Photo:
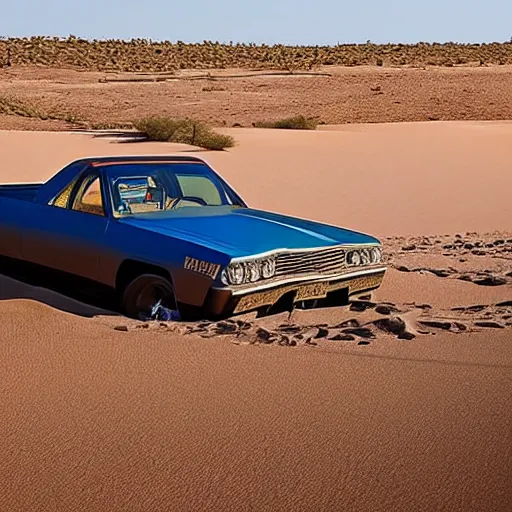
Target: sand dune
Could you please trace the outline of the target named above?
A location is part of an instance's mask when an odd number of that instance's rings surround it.
[[[506,511],[510,509],[512,393],[512,238],[511,175],[507,170],[512,125],[491,123],[439,123],[412,125],[338,127],[313,133],[234,130],[240,146],[226,153],[201,153],[255,206],[348,226],[383,236],[390,268],[382,288],[371,298],[345,308],[309,311],[258,319],[251,315],[223,324],[145,324],[114,315],[56,293],[0,276],[0,411],[0,510],[12,511],[323,510],[389,511],[398,510]],[[0,181],[41,181],[72,159],[93,154],[165,153],[186,148],[159,144],[121,144],[82,135],[0,132]]]

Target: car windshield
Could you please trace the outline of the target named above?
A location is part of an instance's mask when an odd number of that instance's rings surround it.
[[[141,213],[153,213],[188,207],[235,205],[242,205],[238,197],[207,165],[200,163],[141,162],[137,163],[116,164],[106,166],[106,175],[112,198],[114,216],[135,215]]]

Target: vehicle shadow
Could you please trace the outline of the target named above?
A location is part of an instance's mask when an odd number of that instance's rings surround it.
[[[89,318],[97,316],[119,316],[113,294],[91,289],[87,286],[78,285],[73,282],[69,282],[61,277],[56,279],[53,274],[39,271],[28,272],[24,269],[12,267],[1,261],[0,270],[0,301],[9,300],[34,300],[61,311]]]

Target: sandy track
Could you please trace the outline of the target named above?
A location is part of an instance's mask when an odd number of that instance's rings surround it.
[[[492,275],[505,276],[510,269],[506,244],[493,244],[510,233],[510,175],[507,171],[510,124],[433,124],[363,127],[308,134],[236,131],[241,145],[228,153],[201,153],[254,205],[362,229],[383,236],[432,234],[431,247],[424,250],[425,237],[385,239],[393,266],[375,300],[378,305],[391,302],[415,329],[422,314],[447,317],[453,307],[484,305],[484,310],[454,313],[468,326],[466,331],[429,327],[408,341],[372,326],[373,338],[356,337],[351,341],[316,339],[316,345],[304,342],[307,327],[324,323],[330,326],[354,317],[362,323],[376,319],[376,304],[364,311],[336,310],[297,312],[291,318],[245,319],[255,327],[275,332],[286,322],[303,330],[295,348],[226,335],[201,338],[214,325],[185,336],[190,325],[144,325],[98,311],[51,292],[0,277],[0,396],[1,510],[136,510],[461,510],[508,510],[511,503],[512,348],[507,305],[499,308],[504,329],[474,326],[480,315],[498,315],[495,304],[512,299],[512,285],[484,286],[458,279],[459,273],[441,277],[416,267],[455,268],[461,274],[490,270]],[[72,158],[88,155],[171,151],[167,145],[123,144],[81,136],[0,132],[0,181],[41,181]],[[463,246],[481,240],[486,254],[477,256]],[[406,305],[430,303],[431,311]],[[462,232],[464,244],[455,243],[455,232]]]

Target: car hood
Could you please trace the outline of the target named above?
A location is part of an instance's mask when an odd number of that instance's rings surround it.
[[[223,253],[233,258],[255,255],[278,249],[299,249],[320,248],[343,244],[361,244],[378,243],[377,239],[368,235],[345,229],[283,215],[246,208],[226,206],[214,207],[185,207],[174,211],[144,214],[122,217],[118,219],[121,223],[163,235],[199,244]]]

